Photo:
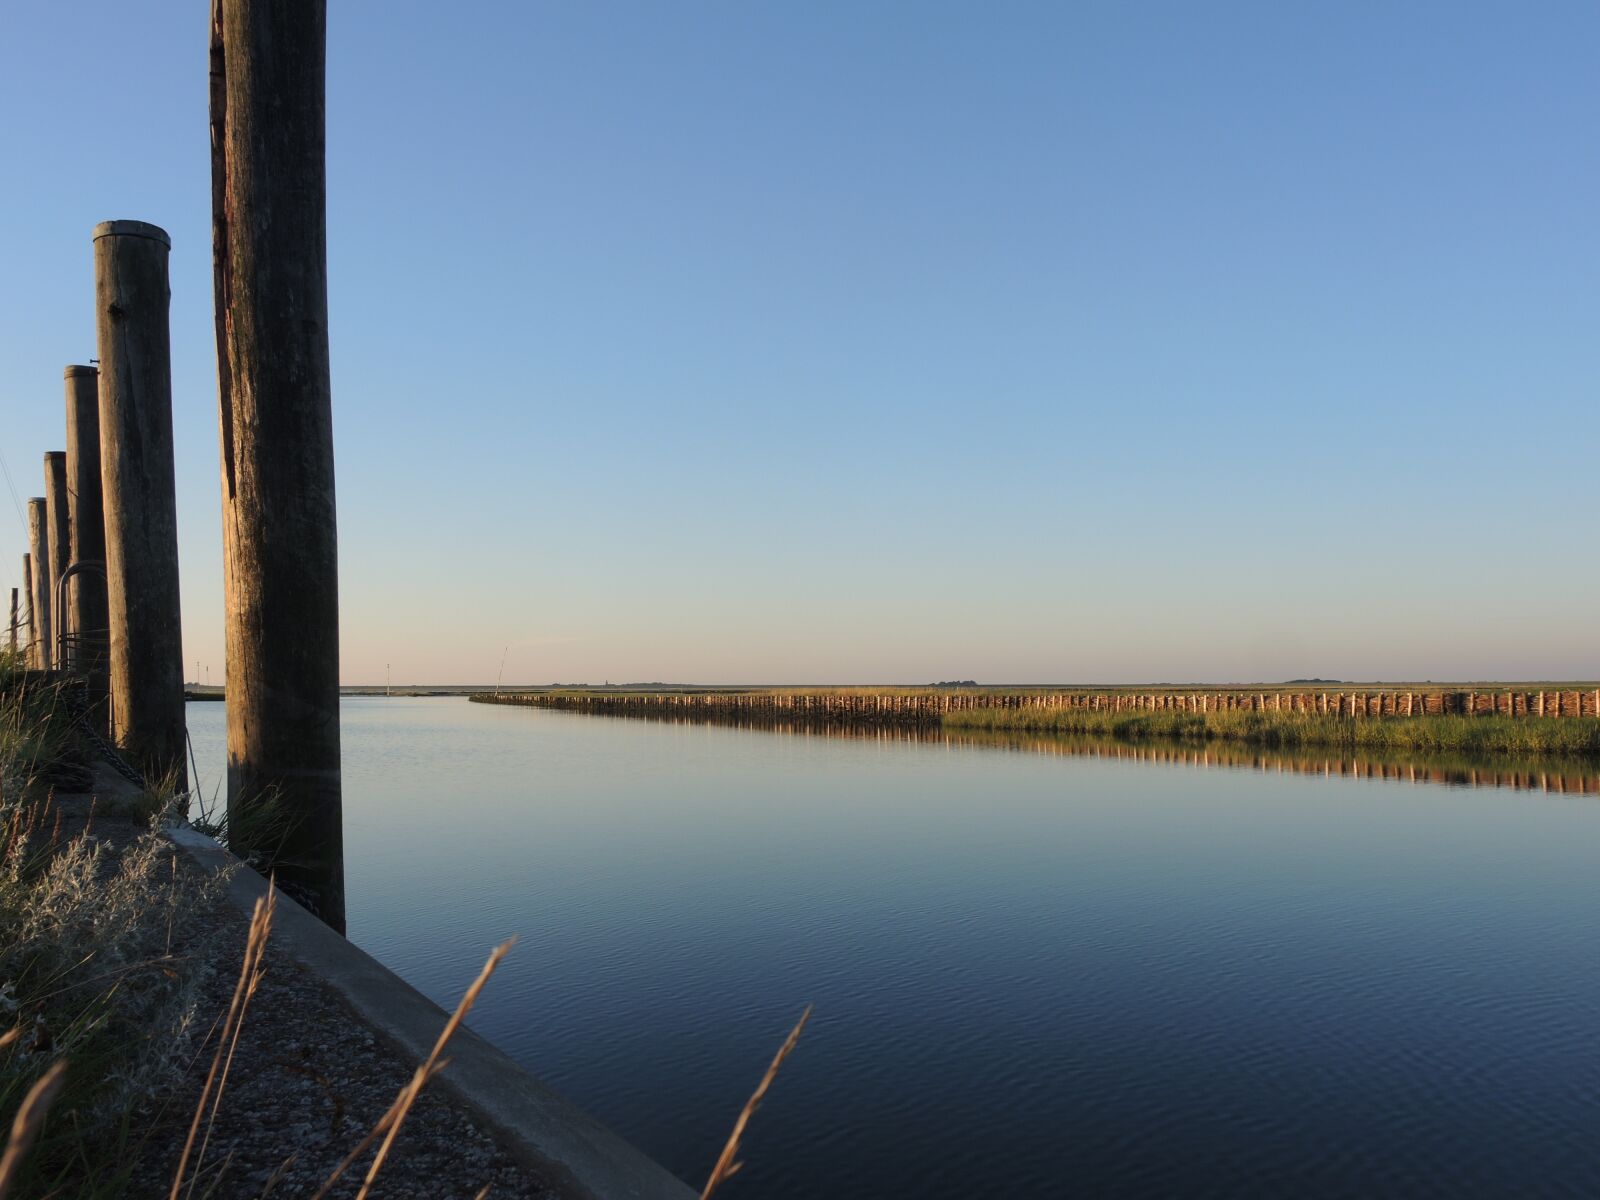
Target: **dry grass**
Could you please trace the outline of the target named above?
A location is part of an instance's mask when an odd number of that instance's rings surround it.
[[[173,847],[153,832],[125,831],[116,844],[99,836],[94,806],[65,815],[48,782],[60,762],[80,754],[59,689],[0,668],[0,1026],[11,1025],[16,1036],[0,1040],[0,1113],[19,1113],[42,1080],[55,1074],[59,1089],[49,1121],[38,1128],[28,1156],[15,1155],[8,1184],[14,1195],[112,1196],[122,1190],[143,1131],[131,1117],[185,1075],[199,1039],[196,1014],[210,976],[203,948],[208,936],[193,919],[211,893],[211,884],[189,879],[181,889],[174,874]],[[173,952],[174,944],[198,952],[188,961]],[[69,1059],[73,1069],[62,1076],[55,1070]]]
[[[8,1110],[62,1062],[73,1063],[52,1119],[14,1183],[21,1194],[112,1195],[120,1190],[141,1135],[131,1113],[164,1093],[189,1070],[199,1033],[196,1016],[209,974],[205,952],[188,959],[171,951],[175,940],[197,950],[206,938],[191,917],[211,888],[198,882],[179,891],[172,879],[172,849],[151,833],[119,851],[83,832],[63,841],[45,803],[29,805],[30,816],[10,822],[16,834],[0,867],[0,1013],[17,1022],[18,1036],[0,1050],[0,1111]]]
[[[210,1116],[189,1190],[191,1194],[202,1172],[205,1153],[220,1105],[247,1009],[260,984],[264,970],[262,963],[275,909],[276,889],[269,885],[265,897],[256,901],[250,922],[241,970],[217,1042],[211,1065],[202,1089],[171,1184],[168,1200],[176,1200],[186,1177],[189,1157],[209,1100]]]
[[[169,1186],[169,1200],[214,1192],[228,1163],[224,1162],[207,1176],[206,1153],[251,1001],[264,977],[265,953],[272,925],[277,894],[274,888],[255,907],[249,927],[243,961],[227,1012],[213,1027],[214,1053]],[[323,1198],[344,1174],[382,1139],[357,1195],[357,1200],[367,1199],[394,1146],[407,1117],[428,1082],[449,1064],[443,1053],[513,943],[509,941],[496,947],[444,1026],[432,1050],[400,1092],[387,1112],[336,1168],[315,1195]],[[51,1165],[27,1161],[43,1126],[45,1112],[60,1094],[66,1081],[67,1055],[57,1056],[32,1084],[19,1107],[0,1167],[0,1200],[6,1196],[14,1182],[32,1177],[34,1191],[44,1195],[59,1195],[64,1176]],[[16,1027],[0,1036],[0,1052],[18,1053],[29,1032]],[[87,1183],[90,1193],[115,1194],[120,1181],[95,1175]],[[97,1152],[91,1144],[75,1147],[85,1156]]]
[[[333,1173],[313,1199],[320,1200],[348,1167],[381,1132],[384,1139],[358,1193],[357,1200],[364,1200],[383,1165],[406,1117],[426,1083],[448,1063],[442,1059],[443,1050],[471,1009],[501,960],[508,954],[514,943],[512,939],[496,947],[448,1020],[427,1059],[418,1067],[411,1080],[401,1090],[394,1104],[364,1141]]]
[[[743,1108],[701,1194],[701,1200],[707,1200],[726,1181],[744,1166],[737,1158],[744,1132],[784,1062],[795,1047],[812,1011],[809,1004],[782,1045],[752,1095]]]
[[[14,1119],[6,1147],[0,1159],[0,1200],[8,1195],[22,1164],[43,1126],[46,1114],[64,1085],[66,1062],[57,1061],[33,1085],[23,1100]]]

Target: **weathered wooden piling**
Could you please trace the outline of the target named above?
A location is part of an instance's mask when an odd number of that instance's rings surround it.
[[[33,649],[35,637],[32,601],[33,585],[32,553],[26,553],[22,556],[23,574],[22,596],[26,609],[23,620],[24,651],[29,665],[33,665]]]
[[[163,229],[140,221],[109,221],[94,228],[97,337],[100,361],[98,414],[108,586],[112,736],[152,781],[173,778],[177,789],[186,789],[184,700],[171,405],[168,260],[171,240]]]
[[[44,454],[44,471],[50,562],[49,610],[51,615],[52,642],[51,646],[52,660],[57,669],[65,669],[68,665],[63,652],[66,616],[59,603],[61,577],[70,564],[70,510],[65,451],[49,451]]]
[[[71,510],[70,561],[85,568],[68,584],[68,615],[76,643],[77,666],[87,680],[89,718],[101,734],[108,734],[109,670],[108,645],[109,627],[101,453],[99,427],[98,370],[91,365],[70,365],[64,368],[66,411],[66,463]]]
[[[341,933],[345,928],[339,719],[337,551],[326,279],[325,152],[325,0],[215,0],[211,46],[213,230],[225,551],[229,820],[238,853],[258,852],[275,863],[279,882]],[[282,819],[270,842],[251,843],[252,814],[270,794]]]
[[[51,573],[49,545],[47,502],[43,497],[35,497],[28,500],[28,520],[32,571],[30,604],[33,628],[30,656],[31,665],[36,669],[49,670],[52,666],[49,592]]]

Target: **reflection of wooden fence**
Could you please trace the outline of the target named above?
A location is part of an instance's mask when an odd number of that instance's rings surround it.
[[[1453,715],[1490,716],[1600,717],[1600,689],[1531,691],[1487,690],[1393,690],[1291,692],[1227,690],[1139,692],[1111,691],[918,692],[826,691],[672,692],[611,693],[593,692],[531,692],[473,696],[480,702],[533,706],[590,713],[625,715],[679,714],[720,715],[865,724],[935,724],[945,713],[985,709],[1081,710],[1106,713],[1183,712],[1196,714],[1262,712],[1365,718]]]
[[[843,738],[885,745],[911,744],[944,745],[962,749],[1011,751],[1059,757],[1081,757],[1206,769],[1242,769],[1337,778],[1468,787],[1492,787],[1562,794],[1600,795],[1600,771],[1560,760],[1535,760],[1505,764],[1461,762],[1425,754],[1406,755],[1402,750],[1381,755],[1368,751],[1332,752],[1319,748],[1273,749],[1215,741],[1194,745],[1166,742],[1128,742],[1082,735],[1037,734],[984,730],[945,730],[929,724],[828,723],[812,720],[753,718],[724,710],[690,709],[661,705],[654,711],[625,714],[665,724],[699,725],[708,721],[733,728],[807,738]],[[473,697],[486,702],[524,704],[523,697]]]
[[[1046,755],[1079,756],[1202,768],[1252,768],[1259,771],[1451,786],[1494,787],[1571,794],[1600,795],[1600,774],[1580,769],[1533,768],[1456,765],[1432,762],[1405,762],[1303,751],[1261,751],[1208,744],[1202,747],[1151,745],[1110,741],[1087,743],[1043,737],[1009,739],[1008,748]],[[938,739],[953,745],[979,747],[996,745],[996,741],[946,733]]]

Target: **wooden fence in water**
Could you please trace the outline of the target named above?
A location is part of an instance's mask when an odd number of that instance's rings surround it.
[[[1076,710],[1109,713],[1291,713],[1367,719],[1429,716],[1600,717],[1600,690],[1413,690],[1396,689],[1292,691],[1273,690],[1055,691],[1051,690],[899,692],[843,689],[803,691],[599,692],[555,691],[473,695],[473,701],[615,715],[679,715],[709,718],[738,717],[848,724],[934,725],[947,713],[974,710]]]
[[[1499,764],[1452,760],[1447,756],[1423,752],[1348,750],[1336,752],[1315,747],[1269,748],[1214,741],[1199,744],[1126,742],[1103,738],[990,730],[948,730],[927,724],[843,723],[828,725],[818,721],[745,718],[730,713],[715,723],[733,728],[805,738],[845,738],[887,745],[941,745],[961,749],[1011,751],[1053,757],[1080,757],[1207,769],[1242,769],[1323,777],[1463,787],[1490,787],[1551,793],[1600,796],[1600,770],[1557,758]],[[625,715],[665,724],[699,725],[706,722],[705,712],[662,706],[651,712],[632,712]],[[486,702],[519,703],[514,698],[472,697]]]

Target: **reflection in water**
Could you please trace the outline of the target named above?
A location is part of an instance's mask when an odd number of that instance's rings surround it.
[[[1600,913],[1600,804],[1555,792],[1596,792],[1593,765],[1431,760],[1209,744],[1155,745],[1064,738],[782,726],[789,738],[693,722],[653,723],[441,698],[346,698],[341,708],[351,938],[443,1005],[453,1007],[489,947],[515,933],[521,939],[472,1014],[476,1030],[687,1180],[703,1180],[760,1071],[807,1002],[816,1014],[748,1133],[738,1193],[768,1200],[831,1200],[1219,1196],[1439,1196],[1457,1200],[1600,1195],[1600,981],[1592,936]],[[201,779],[215,785],[226,758],[221,704],[199,704],[189,714]],[[1396,786],[1387,779],[1545,788],[1549,793]]]
[[[1464,787],[1494,787],[1562,794],[1600,794],[1600,765],[1581,760],[1549,757],[1484,758],[1410,751],[1338,750],[1328,747],[1273,748],[1219,740],[1202,742],[1153,739],[1133,741],[1084,735],[975,730],[957,730],[912,726],[879,726],[820,720],[767,720],[738,716],[628,714],[617,719],[676,725],[710,724],[745,730],[871,742],[937,744],[965,748],[984,748],[1062,757],[1085,757],[1200,768],[1256,769],[1261,771]]]

